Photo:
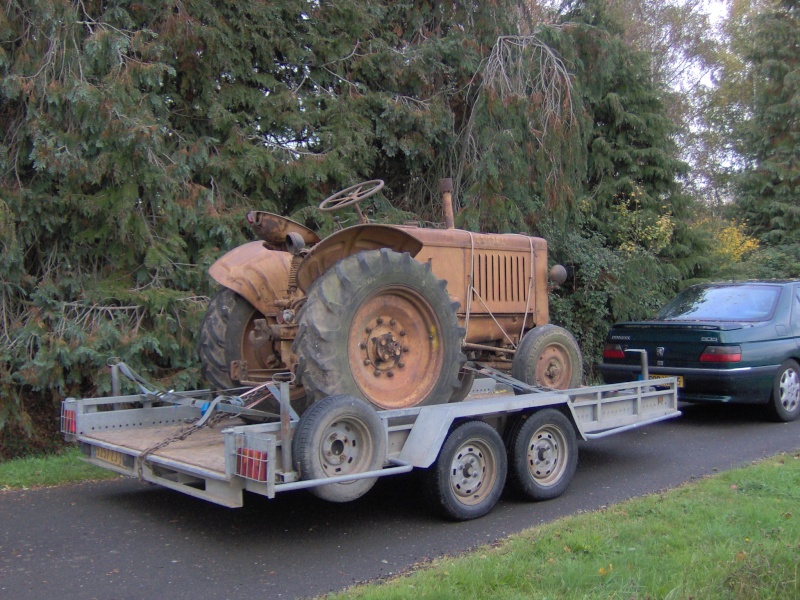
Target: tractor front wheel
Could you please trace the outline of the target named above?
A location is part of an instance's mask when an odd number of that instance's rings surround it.
[[[573,336],[563,328],[550,324],[530,329],[524,336],[514,356],[512,364],[512,376],[528,384],[561,390],[580,387],[582,378],[582,359],[579,347]]]

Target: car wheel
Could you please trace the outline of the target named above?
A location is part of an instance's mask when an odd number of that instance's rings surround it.
[[[796,420],[800,415],[800,366],[795,360],[789,359],[782,363],[774,379],[772,395],[768,406],[771,416],[778,421],[785,422]]]

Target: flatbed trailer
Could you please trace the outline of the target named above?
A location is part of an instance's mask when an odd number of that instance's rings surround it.
[[[590,440],[679,416],[676,378],[640,381],[556,391],[533,388],[489,369],[480,369],[472,392],[464,401],[403,409],[379,410],[353,396],[334,396],[315,403],[299,418],[291,408],[289,383],[276,383],[270,387],[280,407],[275,422],[248,424],[237,413],[253,412],[232,407],[224,398],[208,391],[154,393],[144,390],[141,394],[82,399],[67,398],[62,404],[62,430],[67,441],[77,442],[89,463],[231,508],[242,506],[244,490],[272,498],[278,493],[305,488],[325,499],[344,503],[367,492],[377,478],[424,468],[427,490],[436,505],[447,518],[464,521],[490,512],[507,483],[531,501],[555,498],[568,487],[577,463],[577,439]]]

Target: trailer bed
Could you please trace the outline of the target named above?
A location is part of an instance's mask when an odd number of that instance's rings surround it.
[[[229,507],[242,506],[244,489],[273,498],[277,492],[384,476],[429,467],[435,462],[446,439],[459,422],[482,420],[501,432],[509,419],[552,407],[568,416],[578,436],[586,441],[678,416],[677,383],[674,378],[555,391],[519,394],[489,379],[478,379],[472,393],[462,402],[377,412],[387,446],[383,468],[347,476],[340,475],[321,479],[302,479],[293,464],[291,440],[298,425],[298,416],[284,412],[282,422],[247,424],[239,417],[221,414],[202,427],[194,426],[212,397],[207,391],[187,392],[180,396],[193,400],[189,403],[163,405],[144,395],[63,401],[62,408],[62,430],[68,440],[78,441],[87,462]]]

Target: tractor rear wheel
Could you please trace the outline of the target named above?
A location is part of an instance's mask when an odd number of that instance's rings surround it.
[[[200,329],[198,352],[201,363],[201,376],[216,389],[228,389],[240,385],[239,381],[232,379],[230,372],[230,366],[233,361],[247,361],[248,370],[275,368],[278,361],[271,342],[263,339],[263,334],[259,332],[256,321],[266,318],[244,298],[227,288],[223,288],[211,299]]]
[[[298,315],[298,331],[293,348],[299,359],[297,370],[300,382],[312,400],[339,394],[348,394],[365,399],[380,409],[393,409],[447,402],[459,386],[459,369],[466,359],[461,350],[461,341],[465,332],[458,324],[456,313],[458,302],[452,302],[446,289],[446,282],[435,278],[428,264],[417,262],[407,253],[399,253],[385,249],[366,251],[342,259],[315,281],[308,291],[307,301]]]

